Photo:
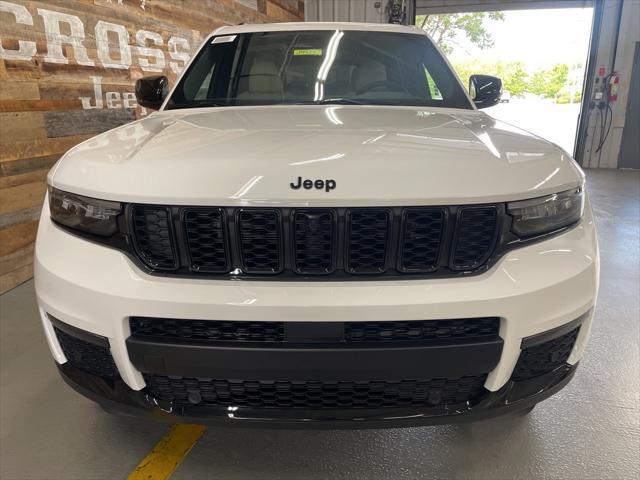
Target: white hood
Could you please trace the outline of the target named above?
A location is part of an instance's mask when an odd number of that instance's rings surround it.
[[[50,182],[57,188],[97,198],[121,201],[191,205],[229,205],[336,206],[465,204],[525,199],[568,189],[580,184],[582,173],[570,156],[547,141],[476,111],[421,108],[417,107],[329,106],[302,106],[230,107],[165,111],[99,135],[71,149],[50,173]],[[291,189],[290,184],[299,178],[315,180],[335,180],[336,189]]]

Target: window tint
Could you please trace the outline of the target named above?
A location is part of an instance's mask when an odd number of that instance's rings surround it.
[[[323,31],[291,31],[250,33],[226,37],[224,42],[210,43],[203,48],[180,81],[167,107],[177,108],[213,105],[251,105],[262,104],[343,102],[371,104],[441,106],[456,108],[472,108],[456,78],[428,38],[422,35],[384,32],[327,30]]]

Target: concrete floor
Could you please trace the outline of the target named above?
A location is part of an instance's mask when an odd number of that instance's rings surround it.
[[[270,431],[209,428],[175,474],[173,479],[232,478],[288,479],[313,478],[451,478],[496,479],[519,478],[598,479],[640,478],[640,296],[640,171],[590,171],[587,179],[597,219],[602,257],[601,290],[591,342],[574,380],[562,392],[539,405],[529,417],[505,418],[467,425],[385,430],[345,431]],[[66,387],[56,372],[39,325],[31,281],[0,297],[0,477],[4,479],[124,479],[167,430],[168,426],[110,416]]]

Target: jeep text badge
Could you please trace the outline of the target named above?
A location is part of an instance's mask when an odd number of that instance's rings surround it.
[[[303,180],[301,176],[297,178],[297,183],[294,182],[290,183],[290,188],[296,190],[302,188],[309,190],[315,187],[316,189],[320,190],[324,189],[327,193],[328,192],[336,188],[336,181],[332,179],[323,180],[319,179],[316,180],[306,179]]]

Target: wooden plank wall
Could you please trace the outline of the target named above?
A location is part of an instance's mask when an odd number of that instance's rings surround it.
[[[132,92],[134,81],[142,76],[163,73],[173,80],[209,32],[224,24],[300,21],[304,19],[302,0],[0,0],[0,294],[32,277],[33,250],[38,218],[46,188],[46,173],[61,155],[74,145],[96,134],[145,115],[146,111],[136,105]]]

